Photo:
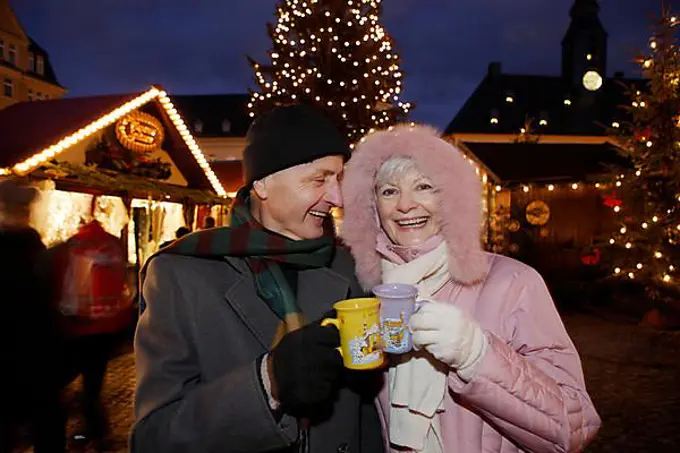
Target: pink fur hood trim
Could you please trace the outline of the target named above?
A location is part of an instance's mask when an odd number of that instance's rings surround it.
[[[375,176],[382,163],[394,156],[410,157],[415,160],[420,171],[430,178],[439,191],[442,234],[449,248],[449,271],[454,281],[465,286],[482,282],[488,270],[488,259],[481,246],[481,182],[474,169],[458,148],[440,138],[439,133],[433,128],[421,125],[413,126],[404,124],[368,135],[358,145],[346,167],[342,188],[344,200],[344,219],[341,231],[341,237],[352,253],[356,261],[357,276],[364,289],[369,289],[381,282],[380,257],[376,249],[379,226],[376,221],[374,182]]]

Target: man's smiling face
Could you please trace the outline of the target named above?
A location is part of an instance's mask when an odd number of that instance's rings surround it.
[[[253,189],[261,204],[260,220],[263,226],[268,229],[294,240],[317,239],[324,234],[323,223],[330,214],[331,207],[342,207],[342,199],[340,191],[340,183],[344,166],[343,156],[334,155],[321,158],[316,160],[280,171],[254,183]]]

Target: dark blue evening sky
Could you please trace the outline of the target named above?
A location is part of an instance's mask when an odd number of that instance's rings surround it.
[[[264,58],[270,43],[265,31],[265,22],[274,20],[275,0],[9,0],[26,31],[49,52],[60,82],[68,88],[70,96],[141,91],[153,83],[160,83],[172,94],[244,93],[252,85],[252,75],[244,55]],[[502,61],[504,72],[558,75],[560,68],[560,42],[568,26],[568,11],[574,0],[384,0],[384,26],[394,39],[406,73],[404,98],[419,104],[412,117],[444,127],[484,76],[489,61]],[[661,0],[601,0],[601,20],[609,34],[609,75],[618,69],[635,76],[635,66],[630,62],[635,52],[647,45],[652,17],[659,12]]]

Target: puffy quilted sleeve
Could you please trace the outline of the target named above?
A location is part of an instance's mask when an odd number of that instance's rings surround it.
[[[489,346],[472,379],[466,383],[452,372],[449,379],[450,387],[469,406],[506,436],[516,442],[522,451],[539,452],[580,452],[593,439],[601,425],[601,421],[586,390],[580,358],[566,331],[546,286],[538,273],[527,267],[510,285],[504,296],[510,298],[509,305],[513,307],[512,314],[506,318],[505,333],[486,332]],[[478,303],[485,303],[483,291]]]

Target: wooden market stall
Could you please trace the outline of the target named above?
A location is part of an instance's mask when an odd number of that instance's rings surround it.
[[[608,165],[626,165],[613,144],[495,143],[457,143],[470,158],[482,176],[485,190],[485,245],[489,250],[515,257],[537,268],[545,275],[581,272],[584,267],[598,265],[600,253],[596,246],[598,239],[617,227],[612,209],[621,202],[614,195],[608,177]]]
[[[198,212],[211,212],[218,219],[224,218],[229,200],[225,191],[167,93],[161,87],[151,87],[147,91],[135,94],[98,96],[20,103],[0,111],[0,177],[11,175],[28,176],[42,189],[42,197],[34,209],[33,222],[48,247],[66,239],[75,233],[81,223],[93,217],[101,221],[107,231],[121,238],[127,247],[130,264],[138,267],[166,240],[172,239],[177,228],[184,225],[194,230],[199,224]]]

